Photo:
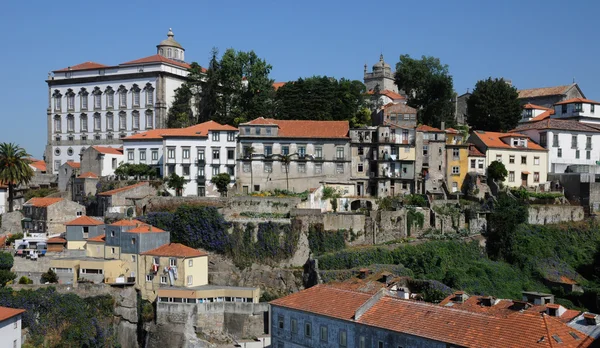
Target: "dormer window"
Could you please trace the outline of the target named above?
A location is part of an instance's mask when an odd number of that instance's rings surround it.
[[[527,118],[531,118],[532,116],[532,111],[534,110],[530,109],[526,109],[525,112]]]
[[[575,112],[579,112],[583,111],[582,107],[582,103],[575,103],[574,106],[574,110]]]

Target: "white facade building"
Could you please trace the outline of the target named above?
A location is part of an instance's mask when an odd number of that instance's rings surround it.
[[[59,166],[69,160],[78,160],[79,154],[92,145],[120,146],[124,137],[150,129],[165,128],[168,109],[174,98],[175,91],[187,78],[189,65],[184,60],[184,49],[174,39],[170,29],[167,39],[157,45],[157,54],[112,66],[91,62],[87,62],[55,71],[48,76],[47,143],[45,154],[45,162],[49,165],[48,172],[56,174]]]
[[[20,348],[22,345],[22,336],[21,332],[22,326],[22,315],[25,310],[5,307],[0,307],[0,348]]]
[[[8,185],[6,185],[0,182],[0,214],[2,214],[8,211]]]
[[[183,196],[209,196],[214,197],[219,196],[215,186],[209,182],[213,176],[222,173],[228,173],[232,179],[232,184],[236,174],[236,144],[238,129],[228,125],[222,125],[213,121],[209,121],[186,128],[178,129],[157,129],[134,135],[123,139],[124,145],[124,161],[135,164],[144,163],[157,168],[162,176],[166,177],[174,172],[187,180],[182,193]]]
[[[567,119],[576,120],[582,122],[600,124],[600,102],[595,101],[582,98],[575,98],[559,102],[554,105],[554,113],[550,118]]]
[[[598,161],[600,161],[600,126],[592,123],[585,123],[574,120],[568,120],[549,118],[541,121],[525,123],[518,126],[515,131],[526,135],[536,142],[547,149],[549,155],[548,172],[555,173],[564,173],[570,165],[591,166],[596,166]]]
[[[523,105],[522,118],[519,122],[521,123],[526,122],[537,121],[537,120],[545,118],[553,113],[553,109],[529,103]]]

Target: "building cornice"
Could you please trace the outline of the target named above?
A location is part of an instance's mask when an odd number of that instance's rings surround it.
[[[152,77],[157,77],[162,75],[167,76],[174,77],[179,79],[186,80],[187,78],[179,75],[163,71],[151,71],[149,72],[142,72],[112,75],[101,75],[85,77],[80,77],[60,79],[59,80],[53,79],[46,80],[46,83],[48,83],[49,87],[58,86],[70,85],[93,82],[101,82],[114,81],[131,80]]]

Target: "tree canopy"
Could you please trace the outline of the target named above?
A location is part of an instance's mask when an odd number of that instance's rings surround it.
[[[29,164],[31,163],[30,156],[25,150],[16,144],[12,143],[0,143],[0,182],[8,185],[9,193],[8,201],[9,205],[9,212],[13,212],[14,189],[21,184],[26,184],[30,182],[34,175],[33,171]]]
[[[518,100],[518,93],[516,88],[510,85],[504,80],[491,77],[485,80],[481,80],[477,82],[472,94],[467,101],[467,118],[469,125],[478,130],[495,131],[506,132],[516,127],[521,117],[521,113],[522,109]]]
[[[408,95],[407,102],[408,105],[418,110],[418,122],[436,127],[440,126],[443,120],[447,126],[453,126],[455,122],[454,115],[454,102],[453,79],[448,70],[448,66],[442,64],[438,58],[422,56],[420,60],[411,58],[409,55],[401,55],[400,60],[396,66],[395,81],[396,85]]]
[[[143,176],[154,177],[158,174],[155,169],[148,165],[143,163],[138,164],[128,163],[121,163],[115,170],[115,175],[119,176],[130,177],[134,177],[139,178]]]
[[[225,197],[227,196],[228,186],[231,182],[231,178],[229,174],[227,173],[221,173],[217,175],[216,175],[211,178],[211,183],[212,183],[217,187],[217,191],[221,194],[221,196]]]
[[[505,180],[508,173],[505,166],[502,162],[497,161],[493,161],[489,166],[487,172],[488,177],[493,180],[498,181],[503,181]]]
[[[176,196],[180,196],[182,195],[182,191],[185,185],[186,181],[184,177],[178,175],[174,172],[172,172],[166,181],[167,187],[171,189],[175,190]]]

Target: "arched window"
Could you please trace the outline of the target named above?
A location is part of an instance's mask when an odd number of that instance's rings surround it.
[[[101,109],[102,106],[101,101],[101,95],[102,93],[99,87],[95,87],[93,92],[94,109],[98,110]]]
[[[175,59],[179,59],[179,50],[175,49],[174,51],[175,55],[174,59],[175,57]]]
[[[169,48],[167,50],[167,58],[171,58],[172,56],[172,50],[173,49]]]
[[[154,103],[154,88],[151,83],[147,83],[145,87],[144,88],[145,94],[146,106],[152,107]]]
[[[86,114],[81,114],[80,119],[80,131],[83,132],[87,132],[88,130],[88,118]]]
[[[153,113],[151,110],[147,110],[145,114],[146,122],[146,129],[153,129],[154,122],[153,121]]]
[[[126,108],[127,106],[127,89],[122,85],[121,85],[118,90],[119,98],[119,107],[122,108]]]
[[[164,56],[164,53],[163,48],[160,48],[159,51],[159,55]]]
[[[60,133],[61,131],[61,117],[59,115],[55,115],[54,120],[54,129],[55,133]]]
[[[94,130],[97,131],[101,131],[101,117],[99,113],[95,113],[94,116]],[[108,115],[107,113],[107,117],[108,119]]]
[[[112,87],[108,86],[105,91],[104,93],[106,94],[106,105],[107,109],[113,109],[114,107],[114,93],[115,93]]]
[[[75,93],[71,90],[73,89],[68,89],[67,94],[66,92],[67,102],[67,108],[70,112],[71,111],[75,109]]]
[[[54,102],[54,110],[59,111],[61,111],[62,107],[61,106],[61,100],[62,96],[59,90],[55,90],[52,96],[53,96]]]
[[[74,132],[74,116],[70,114],[68,115],[67,116],[67,131],[70,132]]]
[[[119,115],[119,129],[122,130],[126,130],[127,126],[127,120],[126,113],[124,112],[120,112]]]
[[[138,129],[140,128],[140,116],[138,111],[133,111],[132,114],[132,128],[137,130]]]
[[[109,112],[109,113],[106,114],[106,118],[107,128],[105,128],[109,131],[112,131],[114,128],[114,121],[113,114]]]
[[[140,89],[138,85],[136,84],[135,83],[132,87],[132,101],[133,107],[139,107],[140,105]]]
[[[88,93],[86,89],[82,87],[79,93],[80,99],[80,109],[83,110],[87,110],[88,108]]]

